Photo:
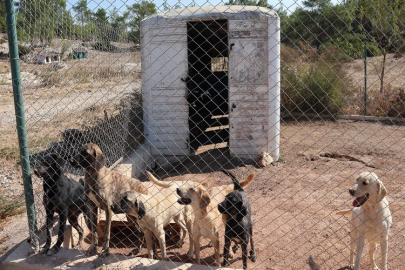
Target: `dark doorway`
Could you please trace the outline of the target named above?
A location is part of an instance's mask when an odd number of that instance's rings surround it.
[[[187,98],[189,105],[190,151],[195,152],[201,146],[229,142],[229,117],[228,94],[228,20],[213,20],[211,21],[204,21],[188,22],[187,26],[188,40],[188,77],[186,81],[188,90]]]

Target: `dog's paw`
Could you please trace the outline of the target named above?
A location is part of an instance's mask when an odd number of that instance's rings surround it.
[[[60,249],[61,248],[57,246],[53,246],[46,254],[47,256],[51,256],[57,253]]]
[[[193,250],[189,250],[187,254],[188,259],[193,261],[194,259],[194,254]]]
[[[213,245],[212,240],[210,243],[209,241],[208,247],[213,247]]]
[[[352,269],[353,270],[354,268],[354,264],[350,264],[348,267],[348,269]]]
[[[253,263],[254,262],[257,260],[257,255],[255,251],[251,251],[250,254],[250,259]]]
[[[108,246],[107,248],[103,248],[103,249],[100,254],[99,257],[104,258],[109,256],[110,255],[109,248]]]
[[[79,244],[73,246],[72,248],[78,250],[80,250],[82,248],[82,244],[81,243],[77,243]]]
[[[48,246],[43,246],[45,247],[41,248],[40,253],[43,254],[47,254],[47,252],[48,252],[50,247]]]
[[[86,252],[86,256],[88,257],[96,255],[97,251],[97,250],[96,246],[91,245],[87,250]]]

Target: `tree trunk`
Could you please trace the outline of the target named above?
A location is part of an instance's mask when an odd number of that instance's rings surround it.
[[[387,52],[383,51],[383,58],[382,69],[380,79],[381,84],[380,87],[380,93],[383,93],[384,91],[384,79],[385,71],[385,67]]]

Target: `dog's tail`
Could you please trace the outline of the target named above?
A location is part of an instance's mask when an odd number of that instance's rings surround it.
[[[352,209],[345,209],[347,210],[343,210],[335,212],[335,215],[346,216],[351,216],[352,214]]]
[[[252,181],[255,176],[255,174],[252,174],[248,175],[248,176],[246,180],[242,180],[240,183],[240,187],[241,185],[243,189],[244,188],[248,186]]]
[[[220,170],[220,171],[226,174],[230,177],[231,177],[232,180],[234,184],[234,190],[239,191],[243,191],[243,188],[240,183],[238,179],[231,173],[223,169]]]
[[[147,170],[146,173],[148,177],[150,180],[151,181],[158,186],[163,188],[167,188],[171,186],[172,184],[173,183],[160,181],[149,172]]]

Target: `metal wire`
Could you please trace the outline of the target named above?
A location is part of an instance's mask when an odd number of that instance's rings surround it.
[[[107,226],[106,216],[113,203],[121,204],[125,198],[130,201],[134,222],[129,222],[125,214],[113,215],[108,255],[117,259],[110,267],[135,267],[153,264],[143,234],[152,231],[160,260],[163,255],[158,239],[165,239],[167,258],[172,263],[196,263],[195,255],[188,254],[191,239],[186,225],[207,234],[219,220],[220,255],[224,252],[225,227],[217,206],[226,199],[215,187],[233,184],[231,178],[218,170],[227,169],[242,181],[253,172],[256,178],[244,189],[250,201],[257,261],[248,261],[248,269],[303,269],[309,264],[311,269],[341,269],[349,265],[350,245],[350,219],[334,215],[337,210],[352,208],[349,190],[361,172],[374,171],[386,187],[394,225],[389,232],[388,269],[405,268],[403,242],[405,212],[401,177],[403,166],[405,98],[404,93],[404,27],[402,1],[373,1],[375,8],[365,1],[247,1],[213,2],[83,1],[19,1],[17,23],[20,51],[27,47],[21,67],[31,166],[38,169],[48,156],[56,152],[63,174],[77,182],[83,179],[86,202],[79,224],[84,230],[84,242],[77,252],[85,255],[93,240],[87,225],[95,190],[90,196],[91,178],[87,170],[71,166],[72,159],[96,154],[81,152],[83,145],[97,144],[105,159],[99,181],[108,181],[106,198],[98,197],[99,219],[95,226],[99,235],[98,254],[106,255],[104,230]],[[43,177],[33,176],[37,218],[42,246],[46,239],[46,216],[44,204],[53,199],[46,192],[49,183]],[[209,193],[208,217],[217,216],[209,222],[198,207],[182,205],[171,197],[181,199],[178,193],[199,194],[206,199]],[[201,263],[212,269],[216,264],[214,247],[203,236],[201,242]],[[130,176],[139,178],[150,195],[127,195]],[[368,99],[363,104],[364,68],[362,58],[366,42],[368,50]],[[168,189],[154,186],[144,174],[147,170],[165,183],[178,180]],[[242,268],[242,250],[235,247],[235,258],[229,260],[231,268]],[[71,231],[75,244],[80,234],[69,226],[62,247],[72,248],[68,236]],[[146,228],[144,223],[158,213],[163,216]],[[361,268],[370,268],[369,258],[362,253]],[[146,206],[145,221],[139,217],[140,201]],[[381,269],[382,247],[374,254]],[[111,176],[111,171],[119,173],[126,180],[122,182]],[[71,259],[76,265],[93,257]],[[166,230],[162,238],[156,231],[161,227]],[[100,201],[113,198],[105,207]],[[185,244],[178,242],[185,234]],[[13,123],[4,121],[10,129]],[[60,266],[55,259],[53,267]],[[194,219],[189,225],[187,217]]]

